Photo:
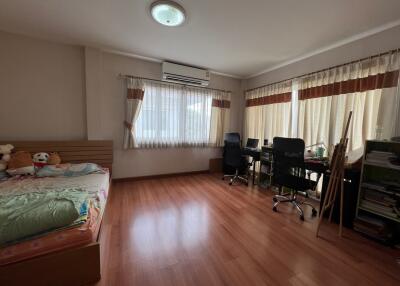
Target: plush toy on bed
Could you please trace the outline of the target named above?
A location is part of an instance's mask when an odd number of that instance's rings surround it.
[[[0,145],[0,171],[2,171],[6,169],[7,167],[7,163],[10,159],[10,155],[12,150],[13,150],[14,146],[10,144],[5,144],[7,145]]]
[[[36,169],[38,168],[42,168],[43,166],[47,165],[48,160],[49,158],[49,154],[44,152],[39,152],[41,153],[35,153],[33,156],[33,163]]]
[[[8,163],[8,166],[7,173],[12,176],[17,175],[34,175],[35,171],[31,155],[29,152],[23,151],[18,151],[18,152],[11,154],[11,157]]]
[[[8,161],[10,160],[10,156],[12,149],[13,151],[14,146],[10,144],[5,144],[7,145],[0,145],[0,180],[6,178],[7,176],[7,174],[5,170],[7,169]]]
[[[61,158],[57,152],[54,152],[50,153],[47,163],[49,165],[56,165],[61,164]]]

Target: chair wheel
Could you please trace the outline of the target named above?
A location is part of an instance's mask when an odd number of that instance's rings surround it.
[[[316,216],[318,214],[317,210],[313,209],[312,210],[312,216]]]
[[[232,182],[229,182],[229,185],[232,185]]]
[[[275,212],[277,212],[277,208],[275,206],[271,209]]]
[[[302,221],[304,221],[304,216],[302,214],[300,217],[301,222]]]
[[[273,197],[273,202],[277,202],[278,201],[277,198]]]

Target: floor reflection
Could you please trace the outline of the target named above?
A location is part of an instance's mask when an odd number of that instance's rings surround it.
[[[140,214],[134,219],[133,227],[131,229],[131,236],[133,239],[135,251],[142,256],[158,256],[161,254],[169,254],[179,249],[190,249],[198,246],[203,241],[207,240],[209,229],[209,212],[208,207],[205,203],[191,202],[179,208],[173,207],[152,212]]]

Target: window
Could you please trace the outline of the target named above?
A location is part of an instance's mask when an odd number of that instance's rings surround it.
[[[399,82],[400,54],[396,51],[313,73],[297,78],[246,91],[245,124],[244,128],[245,138],[271,139],[276,136],[293,137],[302,138],[307,146],[323,144],[332,151],[334,145],[340,141],[350,110],[352,115],[348,137],[348,150],[352,151],[363,147],[365,140],[376,138],[381,139],[388,139],[397,134],[400,128],[397,119],[400,94],[398,86]]]
[[[138,118],[135,124],[135,136],[138,146],[150,148],[176,146],[206,146],[209,144],[211,120],[212,103],[213,99],[212,95],[213,91],[199,88],[194,88],[155,82],[144,82],[144,95],[142,107]]]

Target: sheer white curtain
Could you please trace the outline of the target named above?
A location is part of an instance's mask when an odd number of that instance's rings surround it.
[[[271,143],[275,136],[291,137],[291,105],[292,81],[287,81],[285,82],[279,83],[256,89],[246,92],[245,97],[246,101],[244,135],[244,139],[251,138],[258,138],[261,146],[265,138]]]
[[[349,112],[354,111],[349,134],[349,150],[354,150],[363,147],[364,141],[378,137],[382,139],[389,139],[394,133],[397,114],[399,56],[397,52],[364,60],[310,75],[300,80],[299,100],[298,136],[305,140],[306,145],[322,142],[327,146],[336,144],[340,140]]]
[[[213,98],[220,98],[215,95],[218,91],[193,87],[186,87],[178,85],[151,81],[144,81],[145,91],[142,108],[136,123],[135,136],[138,147],[145,148],[179,147],[192,146],[213,146],[217,145],[216,139],[224,135],[223,134],[226,125],[229,120],[223,111],[212,111]],[[212,120],[212,113],[219,120]]]
[[[213,97],[212,102],[211,123],[210,136],[209,142],[211,146],[215,146],[220,147],[224,145],[224,134],[229,131],[230,115],[230,106],[231,92],[223,91],[211,91]]]

